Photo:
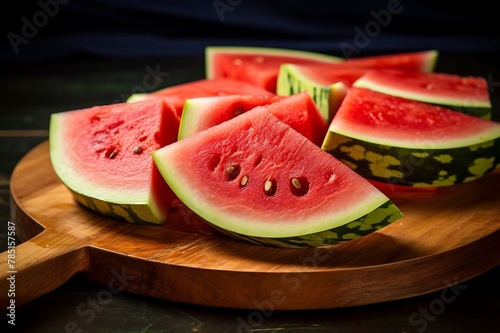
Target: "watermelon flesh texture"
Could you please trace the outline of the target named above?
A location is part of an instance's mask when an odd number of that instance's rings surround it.
[[[334,155],[366,178],[398,185],[422,187],[431,186],[448,186],[477,179],[494,169],[499,162],[500,154],[500,124],[495,122],[467,115],[445,108],[382,93],[363,88],[353,87],[348,93],[330,126],[322,148]]]
[[[178,139],[181,140],[196,133],[231,119],[258,106],[268,105],[278,101],[286,97],[274,95],[232,95],[228,96],[218,96],[190,98],[185,101],[180,124]]]
[[[419,51],[390,54],[385,54],[346,59],[343,63],[347,66],[370,68],[396,68],[407,71],[427,72],[433,72],[435,68],[439,54],[438,50],[422,50],[424,51]]]
[[[283,247],[314,247],[334,244],[359,237],[375,231],[401,217],[401,212],[388,198],[363,178],[262,107],[249,111],[239,116],[153,152],[154,160],[164,178],[181,201],[196,214],[220,230],[232,236],[255,243]]]
[[[274,114],[281,120],[303,135],[317,145],[321,146],[328,129],[328,124],[323,118],[311,97],[307,92],[288,96],[227,96],[190,99],[186,101],[179,132],[179,139],[183,138],[231,119],[238,115],[255,108],[263,108]]]
[[[161,224],[166,221],[168,210],[175,196],[161,176],[153,161],[151,155],[154,150],[176,141],[179,121],[173,106],[162,100],[151,100],[135,103],[125,103],[97,106],[89,108],[51,114],[49,139],[51,161],[57,175],[70,191],[77,202],[91,210],[108,217],[129,222]]]
[[[348,66],[344,66],[344,64],[318,65],[288,65],[286,66],[292,67],[293,71],[295,71],[301,76],[324,86],[328,86],[339,82],[343,84],[347,87],[351,87],[355,81],[371,70],[370,68]]]
[[[388,94],[446,107],[455,110],[487,119],[491,119],[491,104],[488,87],[486,79],[476,76],[464,76],[446,73],[427,73],[410,71],[392,70],[384,69],[386,70],[373,70],[368,72],[357,80],[354,85],[358,87],[371,89],[380,92]]]
[[[305,64],[315,64],[338,63],[343,61],[342,58],[319,53],[298,50],[273,48],[255,47],[241,47],[214,46],[206,48],[205,54],[206,62],[206,78],[230,78],[249,83],[263,88],[276,94],[277,80],[280,65],[284,63]]]
[[[166,100],[174,106],[180,119],[181,118],[185,100],[191,98],[214,96],[243,95],[275,95],[265,89],[252,84],[233,79],[223,78],[216,79],[202,79],[168,87],[149,93],[133,94],[126,100],[129,102],[141,101],[145,99],[152,99],[161,98]]]

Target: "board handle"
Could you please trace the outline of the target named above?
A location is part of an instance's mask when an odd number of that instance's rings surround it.
[[[13,247],[8,240],[8,249],[0,254],[0,309],[8,314],[11,309],[29,302],[57,288],[77,273],[87,270],[90,262],[85,248],[73,237],[45,230],[31,239]]]

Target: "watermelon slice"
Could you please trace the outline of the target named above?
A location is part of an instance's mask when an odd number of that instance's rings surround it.
[[[143,100],[160,98],[168,100],[175,108],[179,117],[182,115],[185,99],[189,98],[216,96],[239,95],[275,95],[263,88],[255,86],[255,85],[237,80],[225,78],[219,78],[217,79],[203,79],[192,81],[177,85],[171,86],[149,93],[137,93],[130,96],[127,100],[129,103]]]
[[[263,108],[258,108],[172,144],[159,149],[153,153],[153,158],[164,178],[181,201],[196,214],[223,232],[234,237],[254,243],[284,247],[319,247],[354,239],[378,230],[401,217],[401,212],[389,199],[366,180]]]
[[[289,125],[317,145],[321,146],[328,129],[328,123],[324,120],[314,102],[308,93],[302,93],[290,96],[260,96],[242,95],[196,98],[186,100],[179,131],[179,139],[185,138],[199,131],[204,130],[228,120],[247,111],[257,108],[264,108],[275,115],[281,120]]]
[[[345,60],[339,57],[318,53],[299,50],[261,47],[235,46],[210,46],[205,49],[206,75],[207,78],[230,78],[250,83],[263,88],[271,92],[276,93],[276,86],[278,73],[280,65],[284,63],[305,64],[314,64],[337,63]]]
[[[149,100],[144,102],[112,104],[51,114],[49,136],[51,162],[56,173],[62,182],[70,191],[77,202],[91,210],[108,217],[129,222],[161,224],[165,222],[169,208],[175,196],[158,172],[151,155],[154,150],[176,141],[178,131],[179,121],[173,106],[161,100]]]
[[[491,103],[486,79],[476,76],[464,76],[446,73],[426,73],[410,71],[393,70],[373,70],[368,72],[357,80],[353,85],[359,87],[371,89],[376,91],[432,104],[439,105],[451,109],[487,119],[491,119]]]
[[[330,126],[322,148],[342,161],[367,179],[398,185],[421,187],[436,187],[453,185],[474,180],[493,170],[500,163],[500,123],[475,117],[441,107],[357,87],[351,87]]]
[[[276,94],[286,96],[299,92],[307,91],[311,94],[318,107],[325,118],[329,122],[332,120],[345,95],[351,86],[362,76],[373,69],[389,68],[407,71],[416,71],[429,72],[434,69],[438,55],[438,51],[433,50],[373,56],[346,60],[342,63],[332,64],[283,64],[278,73]]]

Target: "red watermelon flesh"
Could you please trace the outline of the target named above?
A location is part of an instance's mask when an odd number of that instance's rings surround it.
[[[237,66],[235,65],[231,66],[229,61],[224,62],[220,65],[226,68],[224,74],[226,77],[245,82],[248,82],[265,89],[276,94],[277,76],[277,72],[276,68],[279,67],[277,61],[269,61],[266,65],[260,64],[256,64],[249,62],[244,65]]]
[[[209,128],[233,118],[258,106],[268,105],[276,102],[286,97],[274,95],[231,95],[227,96],[218,96],[190,98],[185,101],[184,108],[181,118],[178,139],[181,140],[193,134]]]
[[[202,79],[168,87],[160,90],[145,94],[136,94],[129,97],[128,102],[146,99],[164,98],[174,105],[178,115],[181,116],[185,100],[191,98],[214,96],[243,95],[275,95],[265,89],[246,82],[227,78],[218,78],[216,79]]]
[[[346,66],[372,68],[394,68],[409,71],[432,72],[435,67],[438,55],[437,50],[427,50],[423,51],[409,52],[404,53],[388,54],[384,54],[380,55],[346,59],[342,64]]]
[[[446,108],[373,91],[365,88],[351,87],[330,125],[330,130],[343,135],[360,139],[375,143],[396,147],[423,148],[450,148],[482,143],[489,138],[493,139],[500,136],[500,125],[494,122],[464,114]]]
[[[212,127],[225,121],[229,120],[242,113],[250,110],[259,109],[265,109],[276,116],[282,121],[287,124],[320,147],[328,129],[328,124],[321,115],[313,100],[307,92],[303,92],[289,96],[226,96],[189,99],[186,101],[179,132],[179,138],[184,138],[196,132]]]
[[[164,223],[166,219],[168,210],[175,196],[163,180],[151,157],[153,151],[176,141],[178,131],[179,121],[173,106],[162,100],[149,100],[140,102],[95,106],[90,108],[56,113],[51,116],[50,129],[50,155],[53,166],[60,179],[72,192],[76,200],[88,208],[107,216],[132,222]]]
[[[341,64],[315,65],[286,65],[293,68],[293,70],[307,78],[314,81],[319,84],[325,86],[329,86],[336,83],[342,83],[348,88],[352,86],[355,81],[371,70],[368,68],[349,66],[344,66],[342,62]]]

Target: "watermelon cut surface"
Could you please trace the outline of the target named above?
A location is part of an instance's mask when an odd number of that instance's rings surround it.
[[[329,245],[357,238],[377,230],[400,218],[402,213],[389,199],[366,180],[263,108],[251,110],[239,116],[155,151],[152,156],[162,175],[180,200],[195,213],[220,230],[232,236],[255,243],[284,247],[313,247]]]
[[[276,93],[277,78],[280,65],[284,63],[303,64],[315,64],[336,63],[341,62],[345,59],[339,57],[318,53],[299,50],[261,47],[231,46],[210,46],[205,49],[206,73],[206,78],[230,78],[250,83],[263,88],[271,92]]]
[[[419,51],[390,54],[385,54],[346,59],[344,63],[347,66],[370,68],[396,68],[400,70],[422,72],[428,73],[434,71],[440,53],[436,50],[422,50],[424,51]]]
[[[169,208],[175,196],[164,181],[154,163],[151,155],[154,150],[176,141],[179,123],[174,107],[162,100],[151,100],[135,103],[124,103],[98,106],[82,109],[51,114],[49,138],[51,162],[56,173],[62,182],[71,192],[76,201],[87,208],[108,217],[129,222],[161,224],[165,222]]]
[[[363,88],[353,87],[346,96],[330,126],[322,148],[335,156],[366,178],[398,185],[422,187],[429,186],[448,186],[473,180],[485,175],[498,165],[500,156],[500,124],[441,107],[377,92]]]
[[[311,97],[307,92],[288,96],[259,96],[245,95],[223,96],[199,98],[190,99],[186,100],[179,131],[179,139],[185,138],[195,133],[209,128],[231,119],[243,113],[256,108],[264,108],[275,115],[281,120],[303,135],[317,145],[321,145],[327,132],[328,124],[323,118]]]
[[[218,78],[216,79],[201,79],[167,87],[150,93],[140,93],[131,95],[127,100],[129,103],[137,101],[141,101],[147,99],[155,99],[160,98],[166,100],[174,106],[179,117],[182,115],[185,100],[189,98],[216,96],[241,95],[275,95],[265,89],[246,82],[227,78]]]
[[[357,80],[353,86],[371,89],[380,92],[437,105],[487,119],[491,119],[491,103],[486,79],[476,76],[464,76],[446,73],[429,73],[395,70],[389,70],[373,70],[368,72]]]
[[[233,118],[258,106],[265,106],[276,102],[285,98],[285,97],[274,95],[233,95],[229,96],[219,96],[190,98],[185,101],[180,123],[178,139],[180,140],[200,131],[207,129]]]

